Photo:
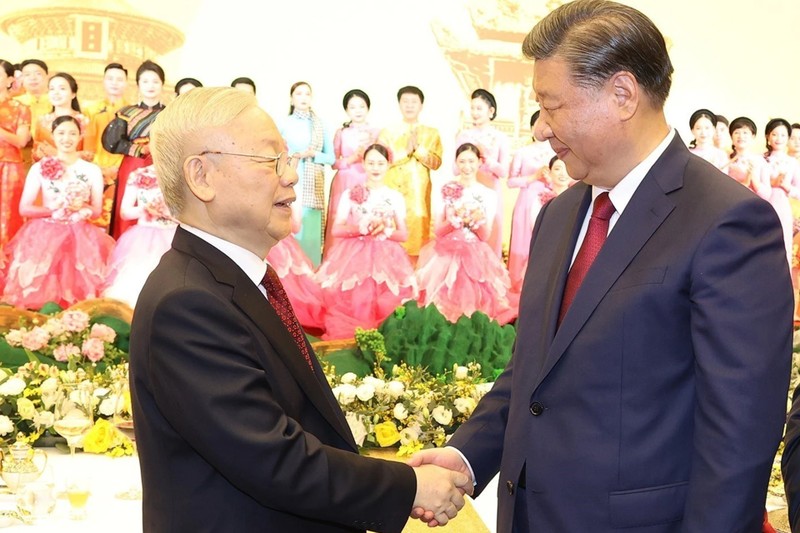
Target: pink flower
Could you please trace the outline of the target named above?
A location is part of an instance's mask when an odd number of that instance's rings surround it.
[[[135,186],[141,189],[148,189],[157,187],[157,179],[154,165],[150,165],[135,171],[132,175],[134,178],[134,182]]]
[[[442,196],[445,202],[450,203],[454,202],[456,200],[460,199],[463,193],[463,185],[460,183],[455,181],[451,181],[442,185],[441,192]]]
[[[92,362],[96,362],[104,357],[104,345],[103,341],[97,338],[89,338],[84,341],[80,352]]]
[[[90,334],[90,338],[95,338],[99,339],[104,342],[113,343],[116,337],[116,332],[110,327],[104,324],[97,323],[92,325]]]
[[[365,186],[361,185],[356,185],[351,189],[349,194],[351,201],[357,204],[362,204],[368,199],[369,195],[369,190]]]
[[[89,315],[82,311],[67,311],[62,314],[61,320],[67,331],[74,332],[81,332],[89,327]]]
[[[5,334],[5,339],[7,343],[11,346],[21,346],[22,343],[23,333],[20,329],[14,329],[9,331],[9,332]]]
[[[554,192],[548,189],[540,192],[539,195],[540,202],[543,206],[544,205],[557,196]]]
[[[58,180],[64,175],[65,169],[61,161],[55,157],[44,157],[40,162],[40,169],[42,177],[48,180]]]
[[[70,344],[65,345],[60,345],[53,350],[53,355],[56,360],[60,362],[67,362],[70,357],[76,357],[80,355],[80,351],[76,345]]]
[[[31,330],[24,333],[21,342],[22,346],[27,349],[33,351],[37,351],[45,347],[50,339],[50,335],[48,331],[41,327],[37,326]]]

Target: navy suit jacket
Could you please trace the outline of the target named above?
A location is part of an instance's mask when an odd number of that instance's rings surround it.
[[[449,441],[470,460],[480,490],[500,470],[498,533],[510,533],[517,489],[524,491],[532,532],[667,532],[690,531],[717,532],[760,531],[768,479],[783,425],[792,345],[792,290],[779,219],[770,205],[701,159],[690,154],[677,135],[635,191],[592,266],[559,328],[556,324],[565,281],[579,230],[590,203],[591,187],[579,182],[543,208],[536,223],[521,298],[517,344],[509,365],[467,423]],[[525,466],[525,490],[516,487]]]
[[[264,531],[338,533],[369,530],[399,532],[407,521],[417,487],[413,470],[404,464],[380,461],[359,456],[351,432],[316,360],[312,373],[296,344],[263,294],[230,258],[203,240],[178,227],[172,247],[149,278],[139,298],[132,325],[130,374],[135,426],[144,489],[143,524],[147,533],[208,532],[260,532]]]

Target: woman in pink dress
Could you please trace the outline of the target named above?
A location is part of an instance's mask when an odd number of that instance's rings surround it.
[[[730,163],[724,169],[730,177],[757,193],[761,197],[768,200],[772,194],[768,173],[768,168],[764,157],[751,151],[757,131],[755,123],[747,117],[738,117],[730,123],[730,136],[732,140],[732,151]]]
[[[114,240],[99,228],[88,221],[97,217],[101,210],[103,183],[102,173],[99,167],[80,158],[77,151],[80,140],[80,124],[73,116],[61,116],[54,120],[52,133],[57,151],[57,157],[46,157],[34,164],[27,176],[19,208],[21,214],[29,219],[22,227],[6,248],[8,267],[2,300],[15,306],[37,309],[49,301],[68,306],[79,301],[96,297],[105,280],[107,262],[114,244]],[[37,205],[36,200],[41,194],[41,205]]]
[[[30,139],[31,113],[28,107],[13,99],[9,91],[14,79],[14,66],[7,61],[0,60],[0,251],[22,225],[23,220],[19,213],[19,205],[25,177],[22,150]]]
[[[115,247],[110,260],[106,287],[102,295],[128,303],[129,307],[134,307],[145,281],[158,264],[163,254],[170,249],[177,224],[165,203],[162,192],[158,185],[154,165],[149,166],[130,172],[120,208],[120,215],[125,220],[137,220],[136,224],[130,227],[122,234]]]
[[[471,108],[472,128],[463,130],[456,136],[456,147],[468,143],[475,145],[482,155],[480,168],[478,172],[478,182],[494,190],[497,204],[493,212],[493,221],[487,242],[499,257],[502,255],[503,233],[503,193],[502,180],[508,176],[510,156],[510,140],[506,135],[489,124],[497,116],[497,105],[494,97],[488,90],[478,89],[472,93]],[[458,167],[454,164],[454,173],[458,174]]]
[[[548,142],[538,142],[533,135],[534,124],[539,114],[538,110],[531,116],[530,124],[533,142],[519,149],[512,160],[508,183],[508,188],[519,188],[520,192],[517,198],[512,217],[512,226],[509,250],[508,268],[512,287],[520,286],[525,272],[534,222],[542,204],[542,194],[547,192],[548,188],[542,170],[546,168],[554,153]]]
[[[302,214],[300,204],[296,201],[292,206],[292,233],[279,241],[269,251],[266,259],[278,275],[290,301],[300,324],[310,334],[320,336],[324,329],[324,309],[321,289],[315,278],[315,271],[311,260],[305,253],[294,235],[300,231]]]
[[[327,215],[326,233],[324,242],[323,255],[327,254],[337,239],[332,233],[333,223],[337,210],[340,197],[344,191],[365,183],[366,175],[363,164],[364,149],[377,141],[380,130],[372,127],[366,122],[370,107],[370,99],[366,93],[358,89],[352,89],[345,94],[343,100],[343,106],[350,120],[337,130],[334,137],[334,151],[336,159],[332,167],[337,171],[332,180],[331,184]]]
[[[767,123],[765,130],[767,149],[765,155],[767,163],[767,174],[771,188],[769,201],[777,212],[782,225],[787,252],[787,259],[791,268],[792,262],[793,234],[793,215],[789,197],[800,198],[800,162],[787,154],[787,146],[791,126],[787,120],[780,118],[774,118]]]
[[[321,265],[316,278],[322,289],[326,310],[324,339],[352,338],[356,327],[375,328],[398,306],[417,295],[415,275],[410,259],[400,243],[408,237],[405,219],[406,208],[402,194],[386,185],[383,179],[389,164],[389,152],[382,144],[372,144],[365,149],[364,158],[367,181],[348,190],[342,195],[334,222],[333,233],[339,239]]]
[[[553,156],[550,160],[545,168],[541,169],[540,173],[545,180],[545,186],[539,193],[537,197],[539,203],[537,208],[531,211],[531,218],[530,223],[532,229],[539,212],[543,206],[553,198],[566,190],[574,182],[567,172],[565,163],[556,156]],[[521,273],[521,278],[516,281],[512,279],[508,297],[511,307],[518,313],[519,301],[525,274],[527,270],[529,262],[529,253],[530,244],[528,244],[528,249],[519,266]]]
[[[441,189],[441,206],[434,215],[434,229],[436,237],[421,249],[417,266],[417,281],[420,291],[419,300],[424,305],[433,304],[450,322],[455,322],[463,315],[470,316],[479,310],[502,324],[510,322],[515,316],[507,298],[510,284],[508,272],[497,254],[487,243],[495,220],[494,213],[497,205],[496,192],[478,182],[478,174],[481,163],[480,150],[474,144],[466,143],[459,146],[456,151],[456,163],[460,172],[457,178],[444,184]]]
[[[728,157],[726,153],[715,146],[715,139],[717,120],[715,114],[707,109],[699,109],[692,114],[689,121],[691,131],[694,138],[689,145],[690,151],[709,162],[721,170],[728,162]]]

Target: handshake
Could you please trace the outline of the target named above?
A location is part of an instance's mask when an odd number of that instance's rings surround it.
[[[464,494],[473,495],[473,479],[469,468],[457,451],[452,448],[441,448],[421,451],[413,455],[407,463],[414,468],[417,482],[417,490],[410,516],[426,523],[431,527],[445,524],[454,517],[465,504]]]

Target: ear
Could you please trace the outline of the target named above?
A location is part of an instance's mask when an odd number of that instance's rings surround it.
[[[212,168],[212,164],[205,156],[197,155],[192,155],[184,161],[183,168],[185,180],[188,187],[192,194],[202,202],[207,203],[211,201],[215,198],[216,194],[213,177],[209,172]]]
[[[626,121],[633,117],[641,103],[642,91],[640,86],[634,75],[627,71],[620,71],[612,76],[609,82],[613,92],[613,99],[619,114],[621,120]]]

